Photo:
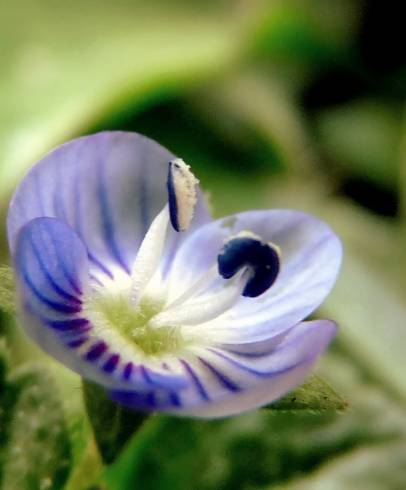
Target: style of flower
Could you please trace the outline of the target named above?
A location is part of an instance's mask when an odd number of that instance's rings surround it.
[[[16,273],[21,324],[32,338],[47,352],[86,379],[101,384],[115,401],[136,409],[208,418],[231,415],[270,403],[303,381],[336,332],[336,324],[327,320],[302,321],[321,304],[336,280],[342,256],[340,241],[326,224],[312,216],[293,210],[261,210],[244,212],[213,221],[191,170],[184,162],[150,139],[135,133],[104,132],[74,140],[59,147],[36,164],[21,182],[12,199],[8,215],[8,239]]]

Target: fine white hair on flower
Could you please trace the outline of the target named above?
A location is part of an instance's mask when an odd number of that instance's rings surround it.
[[[217,220],[212,219],[191,167],[154,141],[136,133],[104,132],[73,140],[57,148],[36,164],[20,183],[11,201],[8,216],[8,240],[16,274],[21,323],[31,337],[48,353],[85,378],[102,385],[117,402],[136,409],[161,411],[182,416],[219,417],[235,414],[272,402],[303,381],[336,332],[336,325],[328,320],[304,321],[327,296],[334,284],[340,267],[342,253],[340,241],[328,225],[315,217],[295,210],[263,210],[247,211]]]

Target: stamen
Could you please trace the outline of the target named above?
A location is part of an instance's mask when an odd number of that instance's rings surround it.
[[[242,232],[233,237],[225,244],[218,257],[218,269],[219,273],[223,278],[228,279],[232,277],[245,266],[252,271],[252,275],[247,282],[243,291],[242,295],[246,297],[256,297],[262,294],[272,286],[278,275],[280,268],[280,250],[275,244],[262,242],[260,238],[249,232]]]
[[[162,210],[155,218],[147,232],[142,242],[136,257],[132,272],[131,300],[134,304],[138,303],[149,282],[157,269],[159,265],[165,242],[167,229],[169,220],[168,204]]]
[[[232,284],[228,284],[219,292],[208,300],[206,298],[200,301],[188,302],[175,307],[167,308],[162,312],[158,314],[150,320],[150,325],[155,328],[167,327],[169,325],[177,326],[178,325],[194,325],[207,322],[218,316],[233,306],[240,297],[245,287],[251,271],[243,271],[235,280]]]
[[[194,296],[204,287],[205,287],[218,277],[218,271],[215,265],[211,267],[204,273],[187,289],[179,296],[169,304],[166,307],[166,309],[171,309],[176,307],[184,303]]]
[[[193,217],[194,209],[197,200],[195,187],[199,182],[190,170],[190,166],[180,159],[176,159],[169,162],[169,166],[167,183],[169,210],[171,223],[176,232],[187,230]]]

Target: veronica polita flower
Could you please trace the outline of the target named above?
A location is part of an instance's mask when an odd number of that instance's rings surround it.
[[[303,381],[336,332],[335,324],[328,320],[303,321],[324,299],[334,284],[341,261],[341,244],[328,226],[312,216],[292,210],[261,210],[245,212],[213,221],[191,170],[184,162],[156,143],[138,134],[118,132],[106,132],[74,140],[56,149],[34,166],[15,191],[8,214],[8,237],[17,277],[21,323],[30,336],[47,352],[85,378],[100,384],[118,401],[134,408],[203,417],[226,416],[266,404],[281,396]]]

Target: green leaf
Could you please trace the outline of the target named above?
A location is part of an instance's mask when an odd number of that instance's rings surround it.
[[[105,463],[110,464],[115,460],[131,437],[140,429],[149,415],[122,407],[109,399],[104,389],[93,383],[83,381],[83,389],[86,409],[102,459]]]
[[[15,293],[15,289],[13,273],[12,268],[6,265],[0,265],[0,309],[7,313],[13,313],[15,310],[15,301],[14,297]]]
[[[9,377],[5,392],[1,399],[1,409],[5,414],[6,424],[3,428],[1,462],[2,488],[7,489],[31,490],[35,489],[48,490],[59,490],[63,485],[68,475],[70,467],[70,448],[68,435],[61,404],[56,387],[47,370],[40,366],[34,365],[28,365],[17,370]]]
[[[328,383],[318,376],[313,375],[303,384],[290,393],[279,400],[263,408],[270,410],[295,411],[301,410],[305,410],[313,412],[328,411],[344,411],[349,405]]]

